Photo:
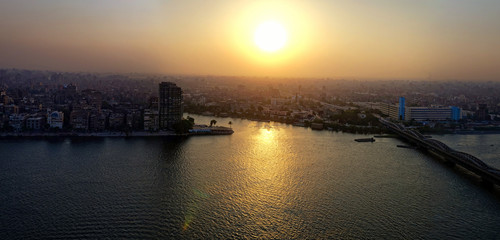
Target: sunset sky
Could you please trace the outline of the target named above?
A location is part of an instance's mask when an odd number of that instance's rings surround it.
[[[0,68],[19,68],[67,71],[120,72],[264,76],[353,78],[362,79],[430,79],[500,80],[500,1],[496,0],[336,0],[287,1],[155,0],[0,0]],[[267,21],[277,22],[286,32],[286,44],[275,52],[265,52],[254,43],[254,35],[259,24]]]

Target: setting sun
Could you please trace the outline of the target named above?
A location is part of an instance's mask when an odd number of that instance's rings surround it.
[[[254,41],[257,46],[262,50],[266,52],[275,52],[283,48],[287,41],[287,33],[284,27],[280,23],[273,21],[268,21],[260,24],[257,28],[254,35]]]

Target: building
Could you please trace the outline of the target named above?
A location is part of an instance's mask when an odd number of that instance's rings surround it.
[[[159,118],[158,114],[159,106],[158,101],[159,101],[158,97],[151,97],[149,100],[149,105],[147,109],[144,109],[143,120],[144,130],[147,131],[157,131],[159,127]]]
[[[461,109],[459,107],[453,106],[451,107],[452,111],[452,117],[451,119],[455,121],[457,121],[461,119],[462,115]]]
[[[111,129],[118,130],[123,129],[121,128],[125,127],[125,114],[123,113],[114,112],[109,115],[109,126]]]
[[[373,108],[376,109],[380,110],[382,113],[383,114],[389,116],[389,118],[396,120],[399,120],[400,113],[399,108],[399,106],[394,104],[380,103],[373,105]]]
[[[418,121],[457,121],[462,118],[461,109],[458,107],[453,106],[449,107],[436,106],[428,107],[405,107],[405,98],[400,96],[399,104],[392,104],[380,103],[373,106],[373,108],[380,110],[384,114],[389,116],[389,118],[396,120],[411,121],[409,120]]]
[[[423,121],[448,121],[452,120],[456,121],[461,119],[460,108],[456,107],[409,107],[406,111],[406,120]]]
[[[477,111],[475,113],[475,119],[480,121],[491,120],[491,119],[488,114],[488,109],[486,104],[479,104]]]
[[[144,130],[147,131],[154,131],[158,130],[159,123],[158,116],[158,111],[153,109],[145,109],[144,112]]]
[[[82,91],[82,95],[83,93],[85,97],[88,105],[93,109],[100,111],[102,106],[102,94],[98,91],[90,89],[89,89]]]
[[[78,130],[82,130],[87,131],[89,126],[89,112],[84,110],[75,110],[71,112],[70,117],[70,123],[73,129]]]
[[[159,129],[173,128],[172,126],[182,120],[183,110],[183,106],[182,89],[174,83],[170,82],[163,82],[159,84],[159,96],[158,109],[159,125]]]
[[[148,100],[149,106],[148,104],[148,109],[155,109],[153,110],[158,111],[158,101],[159,101],[158,97],[150,97]]]
[[[400,97],[399,100],[398,119],[401,120],[405,120],[405,99],[404,97]]]
[[[57,128],[62,129],[63,127],[64,117],[64,113],[62,112],[55,111],[53,112],[48,114],[47,119],[47,123],[49,124],[50,128]]]
[[[129,110],[129,111],[126,115],[126,125],[134,130],[143,129],[143,118],[141,110],[133,109],[134,110]]]
[[[27,117],[25,114],[11,114],[9,117],[9,126],[11,126],[16,132],[20,131],[24,128],[25,124],[25,119],[26,121]]]
[[[107,118],[106,114],[96,111],[94,111],[90,113],[89,118],[89,130],[95,132],[100,132],[105,130],[106,122],[106,118]]]
[[[45,117],[37,116],[33,117],[30,117],[26,119],[26,128],[29,129],[35,130],[39,130],[43,128],[45,124]]]

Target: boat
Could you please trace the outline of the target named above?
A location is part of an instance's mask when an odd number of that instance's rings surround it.
[[[359,139],[355,139],[356,142],[373,142],[376,140],[373,138],[363,138]]]
[[[397,147],[401,148],[405,148],[416,149],[416,147],[415,146],[401,145],[397,145]]]
[[[191,129],[189,130],[189,134],[192,135],[230,135],[234,133],[233,129],[231,128],[224,127],[218,126],[209,127],[205,125],[196,125]]]
[[[375,135],[374,138],[397,138],[397,136],[392,134],[389,134],[385,135]]]
[[[300,122],[294,122],[292,125],[294,126],[305,127],[305,124]]]

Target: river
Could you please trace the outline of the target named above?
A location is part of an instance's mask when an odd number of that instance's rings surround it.
[[[357,143],[353,139],[369,136],[319,131],[277,123],[254,122],[238,119],[205,117],[193,115],[197,123],[208,123],[215,118],[218,125],[228,126],[230,120],[235,133],[229,136],[205,136],[150,138],[124,138],[36,140],[0,140],[0,239],[31,239],[35,238],[68,239],[80,238],[145,239],[239,239],[243,238],[306,239],[353,239],[365,238],[388,239],[500,239],[500,198],[497,190],[487,190],[465,174],[449,167],[418,150],[395,147],[402,142],[392,138],[378,138],[374,143]],[[500,135],[444,135],[435,137],[456,149],[476,155],[492,166],[500,167]]]

